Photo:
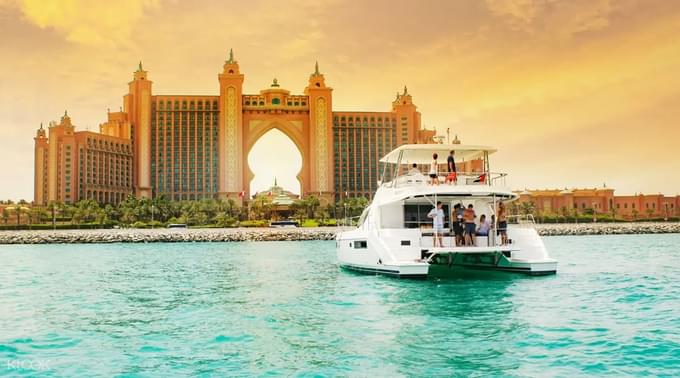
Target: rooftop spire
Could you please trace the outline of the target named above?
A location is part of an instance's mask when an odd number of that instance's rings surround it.
[[[398,100],[400,96],[400,94],[397,90],[396,96],[396,100]]]
[[[234,59],[233,50],[234,49],[230,48],[229,57],[229,59],[225,62],[231,64],[235,63]]]
[[[142,61],[140,59],[138,66],[138,70],[139,72],[143,71],[142,65]]]
[[[406,84],[404,87],[404,95],[407,95],[408,94]]]
[[[43,130],[43,124],[41,121],[39,130]]]
[[[67,110],[65,110],[64,115],[64,117],[68,117]]]
[[[275,175],[274,182],[274,187],[277,187],[277,178]]]
[[[275,77],[273,80],[273,84],[272,82],[271,87],[279,87],[278,81]]]
[[[316,75],[320,75],[318,63],[318,61],[316,61],[315,66],[315,70],[314,74]]]

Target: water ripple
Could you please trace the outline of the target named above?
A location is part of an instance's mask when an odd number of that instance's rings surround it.
[[[680,302],[680,248],[680,235],[557,237],[545,239],[552,254],[561,261],[558,276],[529,278],[509,275],[467,275],[463,278],[411,281],[353,274],[336,269],[333,242],[214,243],[107,245],[0,246],[0,375],[41,376],[265,376],[269,375],[322,376],[676,376],[680,376]]]

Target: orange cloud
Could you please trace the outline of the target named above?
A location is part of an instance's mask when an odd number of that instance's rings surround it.
[[[146,9],[158,5],[159,0],[119,0],[107,2],[80,0],[24,0],[19,4],[27,20],[42,28],[53,28],[62,34],[71,42],[95,46],[117,46],[129,40],[132,27],[142,16]]]

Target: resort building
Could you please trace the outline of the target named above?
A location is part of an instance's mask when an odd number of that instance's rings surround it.
[[[293,212],[293,205],[301,197],[285,189],[277,184],[277,180],[275,178],[273,186],[266,190],[254,194],[251,204],[261,203],[262,204],[267,204],[268,210],[270,214],[269,218],[273,220],[286,219],[295,215]]]
[[[35,138],[35,204],[45,204],[55,200],[70,203],[91,198],[103,203],[116,203],[130,193],[140,197],[152,197],[162,193],[172,200],[193,200],[205,198],[232,198],[239,202],[250,197],[250,182],[254,176],[247,164],[248,153],[261,136],[275,128],[287,135],[297,147],[302,157],[302,167],[298,176],[302,196],[313,194],[327,202],[342,196],[371,196],[377,187],[380,157],[400,145],[407,143],[433,143],[434,131],[421,128],[421,117],[407,89],[397,95],[389,111],[381,112],[347,111],[333,112],[332,92],[317,64],[302,94],[293,94],[284,88],[274,79],[270,87],[253,94],[243,94],[244,75],[231,52],[218,75],[218,93],[211,95],[160,95],[152,93],[153,84],[141,63],[134,74],[120,112],[109,113],[107,121],[101,125],[99,133],[75,131],[69,117],[65,115],[59,124],[51,124],[47,131],[40,127]]]
[[[44,205],[53,201],[67,203],[74,203],[82,199],[92,199],[102,203],[117,203],[133,192],[132,177],[133,155],[129,123],[124,121],[125,113],[109,113],[109,120],[100,127],[100,132],[81,131],[77,132],[66,111],[59,123],[51,123],[47,131],[41,126],[38,130],[35,138],[35,204]]]
[[[661,194],[648,195],[642,194],[636,194],[632,196],[614,196],[614,189],[603,187],[604,188],[582,189],[526,190],[516,193],[520,194],[519,203],[526,202],[532,203],[535,213],[540,214],[564,215],[587,214],[605,214],[624,219],[663,218],[680,216],[680,196],[665,196]]]

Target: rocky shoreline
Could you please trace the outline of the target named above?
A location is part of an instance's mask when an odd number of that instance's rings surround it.
[[[259,228],[217,228],[195,229],[115,229],[32,231],[0,231],[0,244],[54,244],[77,243],[139,243],[162,242],[233,242],[256,241],[294,241],[317,240],[334,240],[339,229],[332,227],[321,227],[319,228],[299,228],[281,229]]]
[[[680,233],[680,223],[676,222],[640,222],[636,223],[592,223],[570,224],[537,224],[535,226],[540,235],[546,236],[583,235],[611,235],[634,234],[651,234]]]
[[[337,233],[342,228],[330,227],[312,228],[273,229],[267,228],[179,229],[110,229],[88,230],[24,231],[0,231],[0,244],[61,244],[84,243],[139,243],[162,242],[232,242],[255,241],[294,241],[317,240],[334,240]],[[596,223],[592,224],[540,224],[535,226],[539,233],[544,236],[575,235],[649,234],[670,233],[680,233],[680,223]]]

